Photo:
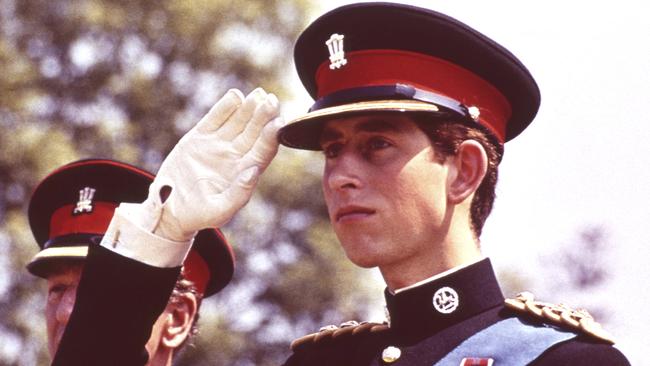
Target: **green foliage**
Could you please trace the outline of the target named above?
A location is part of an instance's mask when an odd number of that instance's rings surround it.
[[[0,247],[5,255],[0,263],[0,365],[47,364],[43,316],[44,292],[43,281],[28,274],[23,267],[37,251],[25,215],[30,192],[47,173],[66,162],[89,157],[106,157],[121,160],[155,171],[180,136],[191,127],[228,88],[236,87],[248,92],[258,84],[286,99],[290,94],[285,76],[291,72],[289,55],[298,32],[304,27],[310,5],[307,0],[256,0],[244,1],[198,0],[129,1],[117,0],[0,0],[0,209]],[[286,357],[290,340],[325,324],[362,317],[369,305],[366,286],[353,285],[363,274],[346,261],[329,227],[320,191],[320,156],[283,150],[264,175],[258,193],[225,230],[235,246],[238,265],[234,281],[224,292],[203,302],[200,335],[176,363],[186,365],[257,365],[276,364]]]

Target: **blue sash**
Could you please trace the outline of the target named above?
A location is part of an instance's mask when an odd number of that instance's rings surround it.
[[[503,320],[479,332],[467,339],[433,366],[459,366],[463,358],[490,358],[494,360],[494,366],[521,366],[529,364],[549,348],[556,344],[573,338],[577,334],[545,325],[532,325],[524,323],[517,317]]]

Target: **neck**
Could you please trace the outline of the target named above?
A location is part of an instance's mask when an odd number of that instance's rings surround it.
[[[478,249],[470,253],[466,252],[461,255],[452,255],[439,256],[428,258],[412,258],[411,264],[403,266],[396,266],[399,268],[387,267],[380,267],[380,270],[389,290],[394,291],[401,288],[407,287],[431,277],[456,267],[475,262],[482,258],[482,255]]]
[[[449,231],[445,239],[439,242],[432,240],[430,245],[427,245],[428,251],[425,253],[420,253],[412,257],[398,263],[392,263],[379,268],[389,290],[394,291],[401,288],[407,287],[455,267],[472,263],[478,261],[483,257],[479,248],[479,244],[473,233],[464,226],[465,230],[453,230],[453,226]]]

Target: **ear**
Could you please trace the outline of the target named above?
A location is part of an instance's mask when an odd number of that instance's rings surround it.
[[[450,158],[450,167],[453,171],[449,174],[448,185],[448,199],[450,203],[456,204],[460,204],[473,194],[478,188],[487,172],[488,161],[486,152],[481,144],[474,140],[465,140],[459,145],[456,155]]]
[[[177,301],[168,303],[167,314],[167,319],[162,334],[161,341],[164,346],[174,349],[178,347],[187,339],[190,334],[191,329],[198,310],[198,302],[196,296],[190,293],[179,295]]]

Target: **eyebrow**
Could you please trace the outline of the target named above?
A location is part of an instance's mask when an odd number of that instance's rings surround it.
[[[383,119],[379,118],[371,118],[367,120],[359,123],[354,127],[354,133],[365,132],[398,132],[402,131],[398,123],[393,122],[389,122]],[[321,144],[322,143],[334,140],[341,137],[341,133],[335,130],[327,127],[323,129],[321,136],[319,140]]]

